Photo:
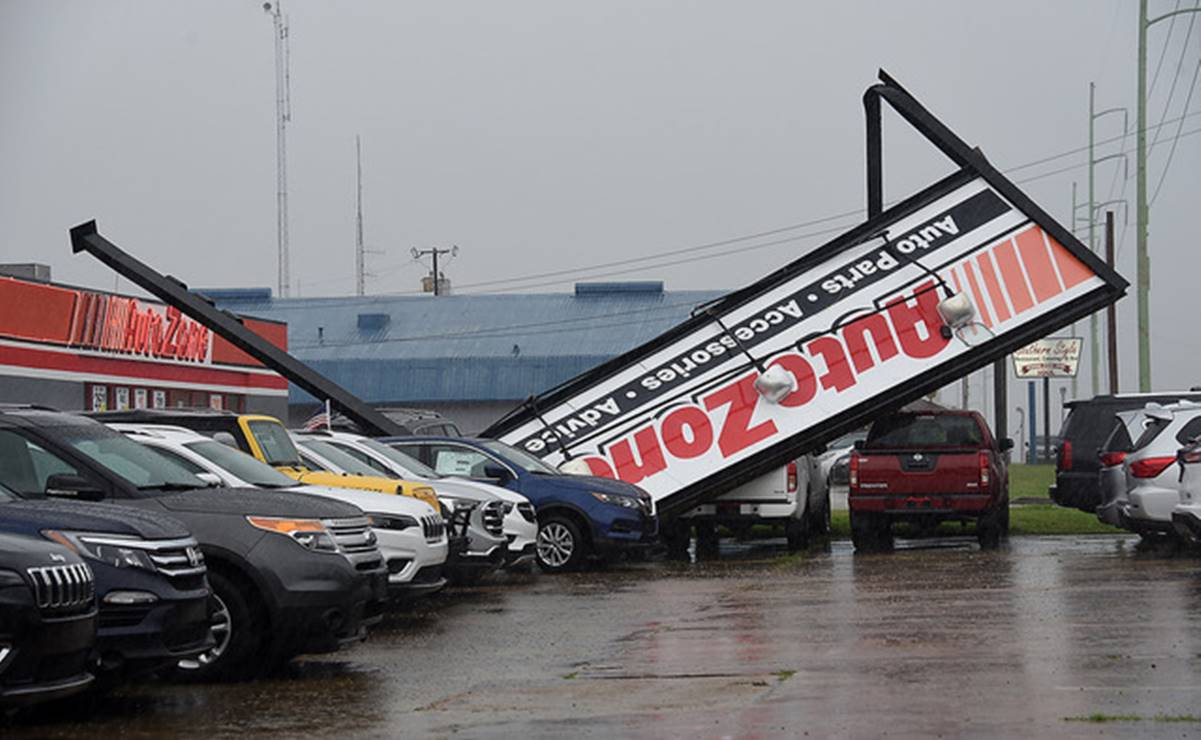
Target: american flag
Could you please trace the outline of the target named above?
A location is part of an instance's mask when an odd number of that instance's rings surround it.
[[[332,417],[329,400],[327,399],[322,410],[311,417],[304,423],[303,428],[306,431],[314,431],[323,428],[329,431],[332,427]]]

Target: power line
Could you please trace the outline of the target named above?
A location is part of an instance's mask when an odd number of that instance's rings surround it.
[[[1168,172],[1172,163],[1178,142],[1181,137],[1180,127],[1178,126],[1177,133],[1173,138],[1170,150],[1159,180],[1151,197],[1148,203],[1154,203],[1166,178]],[[1186,114],[1191,104],[1191,100],[1197,84],[1198,73],[1201,73],[1201,58],[1199,58],[1193,75],[1185,102],[1184,111]]]
[[[640,270],[671,266],[700,258],[642,265],[654,260],[742,243],[807,227],[863,214],[866,209],[856,208],[820,218],[741,236],[666,251],[644,256],[520,276],[482,281],[459,286],[460,292],[471,293],[470,289],[518,283],[522,284],[505,289],[495,289],[488,292],[500,293],[517,291],[574,281],[578,279],[591,279],[626,274]],[[753,244],[745,249],[724,251],[713,256],[721,256],[773,246],[840,231],[855,224],[834,227],[761,244]],[[1083,146],[1008,168],[1004,172],[1010,173],[1086,151],[1089,147]],[[1089,163],[1081,162],[1016,180],[1016,184],[1031,182],[1085,167]],[[365,300],[393,297],[422,295],[422,291],[415,290],[376,294]],[[315,304],[299,304],[291,308],[319,308],[338,304],[331,301],[354,301],[350,299],[331,298]],[[1147,130],[1178,122],[1181,128],[1185,119],[1201,115],[1199,111],[1163,121]],[[594,274],[584,274],[612,267],[622,267],[628,265],[641,265],[640,267]],[[1125,134],[1101,140],[1095,144],[1102,145],[1125,139]],[[1179,133],[1178,139],[1198,133],[1201,128]],[[569,276],[567,280],[541,280]],[[384,276],[387,272],[376,273]]]
[[[1148,96],[1153,92],[1161,70],[1164,61],[1166,57],[1171,38],[1173,34],[1176,21],[1179,16],[1173,15],[1170,20],[1169,26],[1155,71],[1152,80],[1148,89]],[[1172,14],[1178,13],[1182,0],[1177,0]]]
[[[1190,13],[1189,24],[1182,47],[1180,56],[1161,118],[1160,126],[1156,128],[1152,141],[1147,149],[1147,157],[1152,154],[1161,134],[1163,125],[1169,111],[1183,67],[1183,62],[1188,50],[1188,44],[1192,34],[1197,13]],[[1201,0],[1194,4],[1194,10],[1201,6]],[[1166,40],[1165,42],[1165,54],[1166,52]]]

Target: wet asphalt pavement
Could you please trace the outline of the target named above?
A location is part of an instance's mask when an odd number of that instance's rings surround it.
[[[893,554],[854,555],[847,540],[790,556],[779,539],[750,545],[723,541],[723,558],[717,562],[628,564],[568,576],[506,575],[483,587],[452,592],[388,617],[365,644],[343,653],[297,661],[283,677],[238,686],[177,686],[147,683],[118,689],[87,718],[45,717],[0,729],[4,737],[309,736],[703,736],[956,736],[991,737],[1201,736],[1201,722],[1166,722],[1156,716],[1201,715],[1201,559],[1139,550],[1136,537],[1015,537],[998,552],[981,552],[970,539],[901,543]],[[1143,720],[1101,723],[1070,720],[1094,714],[1139,716]]]

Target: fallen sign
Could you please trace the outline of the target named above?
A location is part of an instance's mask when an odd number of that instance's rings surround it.
[[[1070,337],[1068,338],[1049,338],[1036,341],[1015,351],[1012,355],[1016,378],[1071,378],[1077,375],[1083,342],[1082,338]]]
[[[1120,298],[1128,284],[891,79],[882,73],[883,83],[868,89],[869,157],[872,161],[870,103],[883,99],[960,166],[959,170],[755,283],[697,309],[688,320],[652,340],[527,402],[484,432],[563,469],[617,478],[640,485],[656,499],[661,514],[675,515],[785,463],[830,438],[969,373]],[[879,196],[878,180],[869,181],[869,192]]]

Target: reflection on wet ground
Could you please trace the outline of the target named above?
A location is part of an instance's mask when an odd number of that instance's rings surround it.
[[[627,564],[564,577],[509,574],[488,585],[443,595],[389,616],[368,643],[340,654],[297,661],[285,675],[243,686],[174,686],[145,683],[115,691],[86,715],[29,718],[3,730],[4,736],[241,736],[254,734],[376,736],[419,734],[480,736],[808,734],[815,736],[938,735],[1002,736],[1201,735],[1201,722],[1162,722],[1162,716],[1201,715],[1201,588],[1195,559],[1136,548],[1136,537],[1015,538],[998,552],[981,552],[970,537],[900,542],[891,554],[855,555],[843,540],[791,556],[781,540],[753,543],[724,542],[720,561]],[[1095,714],[1143,719],[1103,724],[1073,720]]]

